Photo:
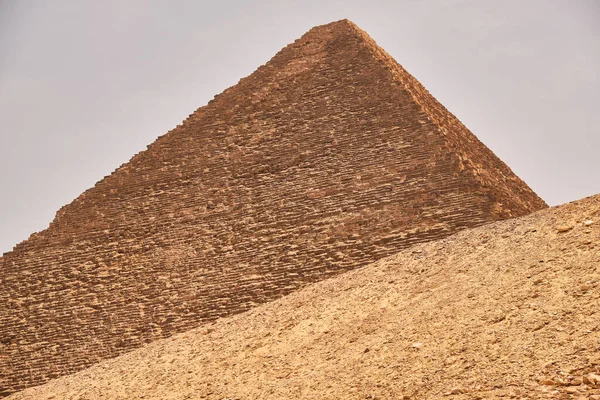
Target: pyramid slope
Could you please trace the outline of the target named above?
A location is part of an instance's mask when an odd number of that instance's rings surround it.
[[[532,203],[543,209],[544,202],[534,194],[532,195],[526,184],[503,162],[491,151],[484,145],[452,114],[441,104],[410,74],[399,64],[365,32],[351,22],[347,22],[357,31],[376,58],[389,70],[395,81],[399,82],[410,94],[430,121],[434,124],[445,139],[449,150],[457,154],[460,161],[460,169],[472,175],[483,185],[497,191],[496,196],[500,199],[511,199],[511,206],[506,208],[499,207],[498,212],[508,217],[515,216],[513,210],[517,203],[521,210],[530,209]]]
[[[529,213],[547,205],[441,107],[404,71],[382,58],[384,53],[349,20],[313,28],[300,39],[280,51],[272,60],[195,112],[189,118],[61,210],[47,230],[33,235],[0,258],[2,290],[0,294],[0,396],[67,374],[148,343],[280,297],[306,285],[367,264],[417,243],[442,238],[462,229]]]
[[[153,344],[87,370],[17,394],[11,400],[58,398],[63,399],[184,399],[188,398],[335,399],[441,398],[452,392],[452,399],[495,398],[568,398],[569,390],[587,396],[600,393],[600,382],[590,384],[590,374],[600,374],[600,195],[523,217],[465,231],[445,239],[418,245],[363,268],[314,285],[273,302]]]

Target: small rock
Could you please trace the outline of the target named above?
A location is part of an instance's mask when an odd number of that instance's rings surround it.
[[[464,390],[459,388],[453,388],[450,392],[451,395],[456,395],[464,393]]]
[[[546,322],[542,322],[538,324],[533,328],[533,331],[538,331],[544,328],[547,324]]]
[[[578,386],[582,384],[583,382],[581,378],[575,378],[570,381],[569,380],[569,385],[572,386]]]
[[[457,362],[459,358],[455,356],[450,356],[444,361],[445,365],[451,365]]]
[[[557,226],[556,228],[558,232],[565,232],[569,231],[574,228],[573,227],[568,225],[564,225],[560,226]]]
[[[560,386],[568,386],[565,380],[564,380],[560,378],[556,378],[553,380],[555,385]]]
[[[600,400],[600,395],[591,395],[590,397],[589,395],[589,400]]]
[[[569,387],[565,389],[567,393],[572,394],[580,393],[579,392],[579,390],[575,387]]]
[[[423,345],[423,343],[417,342],[418,343],[413,343],[411,347],[413,348],[420,349]]]
[[[555,384],[553,380],[551,379],[544,379],[540,381],[540,384],[544,385],[551,386]]]
[[[584,377],[584,383],[589,384],[596,386],[600,386],[600,375],[594,374],[595,373],[591,373]]]
[[[498,323],[504,321],[506,318],[506,314],[501,314],[492,318],[491,321],[493,323]]]
[[[590,220],[586,220],[582,223],[586,226],[589,226],[593,224],[593,220],[589,219]]]
[[[587,284],[583,284],[581,285],[580,286],[580,291],[585,292],[591,289],[591,285]]]

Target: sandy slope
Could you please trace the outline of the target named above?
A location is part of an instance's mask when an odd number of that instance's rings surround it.
[[[247,312],[151,345],[89,369],[13,395],[10,399],[340,399],[452,398],[457,399],[494,398],[600,398],[600,381],[593,383],[600,372],[600,195],[523,217],[463,232],[445,240],[420,245],[364,268],[318,284]]]

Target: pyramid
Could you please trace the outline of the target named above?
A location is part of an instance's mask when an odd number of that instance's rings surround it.
[[[414,244],[441,238],[466,228],[527,214],[547,206],[538,196],[364,32],[348,20],[316,27],[275,55],[273,59],[210,102],[59,211],[47,230],[36,233],[0,258],[0,393],[4,395],[74,372],[148,343],[275,299],[304,286],[365,265]]]
[[[153,343],[145,347],[101,363],[82,371],[18,393],[13,400],[180,399],[222,400],[227,399],[295,400],[350,399],[428,399],[469,400],[480,399],[597,400],[600,396],[600,218],[600,194],[579,201],[544,210],[522,217],[462,231],[451,237],[416,245],[356,270],[311,285],[275,301]]]

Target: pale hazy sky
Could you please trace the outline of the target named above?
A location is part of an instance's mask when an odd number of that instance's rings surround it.
[[[236,83],[313,26],[348,18],[365,30],[539,194],[551,206],[600,192],[600,0],[472,0],[308,1],[262,0],[258,1],[56,0],[0,0],[0,254],[35,232],[46,228],[57,210],[177,124],[224,89]]]

